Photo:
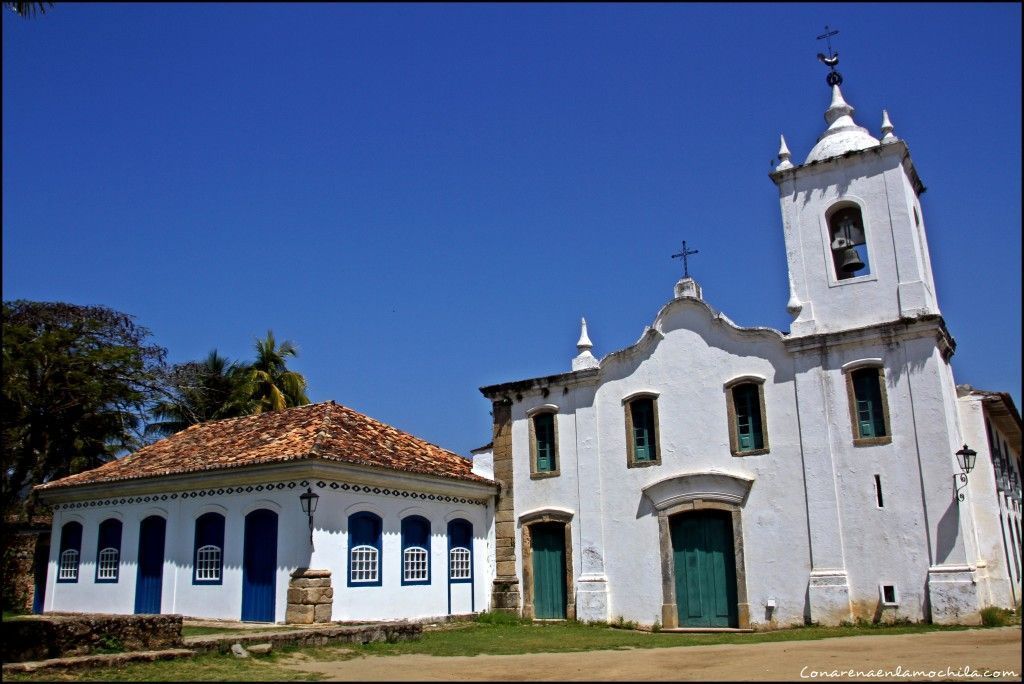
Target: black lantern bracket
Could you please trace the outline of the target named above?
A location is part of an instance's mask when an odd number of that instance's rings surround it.
[[[955,453],[962,472],[953,474],[954,492],[954,501],[962,503],[965,499],[965,493],[963,490],[967,487],[968,481],[968,474],[973,470],[976,460],[977,452],[971,448],[965,443],[962,448]]]
[[[313,544],[314,514],[317,506],[319,495],[312,491],[311,487],[307,487],[307,491],[300,495],[300,502],[303,512],[307,514],[308,520],[311,548]]]

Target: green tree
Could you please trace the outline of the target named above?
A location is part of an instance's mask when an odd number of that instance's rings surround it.
[[[293,342],[285,341],[277,345],[273,332],[268,330],[266,338],[256,340],[256,361],[249,367],[248,380],[250,384],[250,396],[255,403],[252,413],[261,413],[310,403],[306,393],[307,382],[301,374],[287,369],[287,359],[297,357],[298,351]]]
[[[146,426],[146,435],[168,436],[195,424],[207,421],[235,417],[251,413],[252,402],[247,395],[249,368],[219,355],[215,348],[203,361],[193,361],[172,366],[167,373],[166,382],[169,396],[157,402],[150,412],[155,420]]]
[[[2,395],[0,399],[3,469],[0,503],[6,512],[28,495],[31,486],[97,466],[140,446],[146,408],[161,395],[165,350],[148,342],[149,330],[135,324],[131,316],[103,307],[18,300],[3,303],[2,362]]]

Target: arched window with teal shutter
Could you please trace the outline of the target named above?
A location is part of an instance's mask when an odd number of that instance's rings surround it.
[[[533,417],[536,446],[536,471],[541,472],[550,472],[556,470],[556,462],[554,431],[554,416],[551,412],[539,413]]]
[[[731,391],[733,430],[733,450],[737,455],[757,451],[766,450],[767,446],[764,425],[764,410],[761,384],[753,382],[742,382],[732,386]]]
[[[657,405],[657,395],[645,392],[633,395],[623,400],[626,415],[627,447],[627,466],[632,467],[660,464],[660,454]]]

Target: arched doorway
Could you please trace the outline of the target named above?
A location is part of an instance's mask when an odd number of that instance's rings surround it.
[[[533,619],[576,619],[576,611],[573,576],[572,541],[572,512],[559,509],[543,509],[522,514],[519,519],[521,525],[522,543],[522,563],[524,594],[523,617]]]
[[[711,627],[738,627],[736,576],[731,514],[727,511],[710,509],[679,513],[670,517],[669,522],[673,556],[674,582],[679,627],[688,628]]]
[[[144,519],[140,525],[137,576],[134,613],[139,614],[159,614],[161,610],[162,580],[165,548],[166,520],[157,514]]]
[[[241,621],[271,622],[275,621],[275,587],[276,583],[278,515],[269,509],[258,509],[246,515],[244,532],[242,606],[241,613]]]

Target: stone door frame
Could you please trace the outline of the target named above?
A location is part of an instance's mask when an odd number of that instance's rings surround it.
[[[573,516],[571,512],[552,509],[547,509],[521,515],[519,519],[521,530],[522,565],[524,597],[522,616],[527,619],[535,619],[534,596],[534,582],[532,562],[532,526],[545,523],[562,524],[564,532],[565,562],[566,620],[576,620],[576,603],[573,579],[572,535],[571,523]]]
[[[732,524],[737,606],[737,622],[740,629],[750,629],[750,608],[746,585],[742,520],[742,508],[754,480],[744,475],[716,471],[684,473],[660,480],[644,488],[644,493],[653,504],[658,516],[660,558],[661,563],[663,600],[661,614],[662,627],[667,628],[678,628],[678,610],[675,589],[675,568],[670,525],[670,518],[676,514],[704,510],[719,510],[729,512]]]

